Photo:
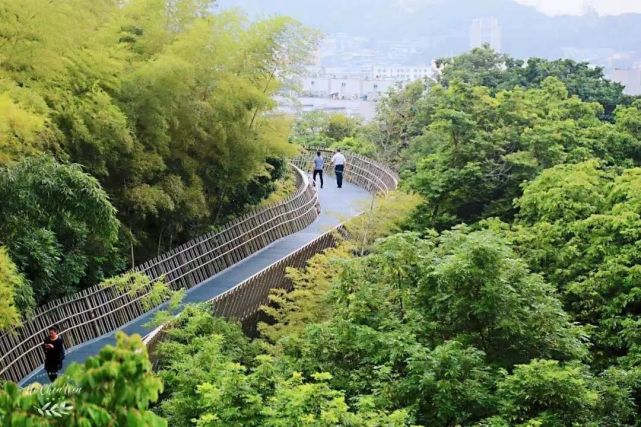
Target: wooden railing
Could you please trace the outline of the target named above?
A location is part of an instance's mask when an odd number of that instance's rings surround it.
[[[323,234],[305,246],[295,251],[240,283],[233,288],[211,299],[213,314],[223,317],[243,321],[248,319],[259,311],[260,307],[269,303],[269,294],[271,289],[278,288],[291,289],[292,285],[285,275],[287,267],[302,268],[310,258],[316,254],[335,245],[339,238],[338,234],[345,234],[344,226],[340,225],[334,229]],[[396,174],[386,167],[368,159],[362,157],[346,154],[346,163],[344,179],[366,189],[372,193],[385,193],[395,190],[399,184]],[[171,322],[157,328],[143,339],[153,360],[157,344],[164,338],[166,329],[171,327]],[[310,170],[312,157],[317,150],[309,150],[308,154],[293,160],[301,169]],[[321,150],[326,160],[326,169],[329,173],[329,151]]]
[[[271,289],[280,288],[292,290],[292,282],[286,278],[286,271],[287,267],[302,268],[311,257],[324,250],[334,246],[344,229],[340,226],[330,232],[325,233],[311,242],[286,256],[240,283],[233,288],[209,300],[215,315],[244,322],[258,312],[260,307],[269,303],[269,293]],[[144,340],[151,358],[155,362],[155,351],[158,344],[165,336],[165,331],[172,326],[170,322],[157,328],[146,336]]]
[[[349,153],[343,153],[346,158],[346,163],[344,171],[344,180],[360,187],[372,193],[384,193],[398,187],[398,176],[389,168],[365,157]],[[324,169],[326,173],[333,173],[330,163],[331,158],[334,152],[323,148],[320,149],[308,148],[305,155],[301,155],[293,160],[293,163],[301,169],[310,172],[313,170],[313,158],[319,150],[325,161],[325,165]]]
[[[297,192],[284,200],[263,208],[254,210],[230,222],[222,231],[201,236],[138,266],[133,270],[145,273],[152,279],[145,290],[134,295],[124,290],[97,285],[71,296],[56,300],[38,308],[33,317],[14,330],[0,335],[0,378],[17,382],[43,364],[42,341],[49,326],[58,325],[67,348],[83,343],[119,328],[148,311],[143,303],[155,281],[162,276],[173,290],[190,288],[283,237],[303,229],[317,218],[320,211],[316,190],[309,183],[307,175],[297,167],[293,166],[297,182]]]

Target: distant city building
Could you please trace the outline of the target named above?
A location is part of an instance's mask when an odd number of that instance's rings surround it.
[[[432,76],[433,71],[431,65],[409,66],[383,66],[379,65],[373,67],[371,78],[374,80],[392,80],[402,82],[408,82]]]
[[[338,67],[329,67],[309,68],[307,76],[302,79],[300,83],[303,96],[335,99],[376,101],[392,87],[400,87],[409,82],[421,79],[430,78],[434,73],[434,64],[414,66],[383,65],[353,69]]]
[[[501,52],[501,30],[497,18],[478,18],[473,20],[470,29],[470,48],[476,48],[487,44],[497,52]]]
[[[620,83],[625,86],[624,93],[630,95],[641,95],[641,66],[636,68],[628,69],[615,69],[612,75],[612,80]]]
[[[322,76],[304,77],[301,83],[303,96],[323,98],[354,100],[361,100],[374,101],[379,99],[381,95],[397,84],[397,82],[392,80],[376,81],[367,78]]]
[[[396,65],[388,65],[353,67],[334,67],[312,66],[307,68],[307,75],[299,81],[300,92],[296,94],[292,93],[279,99],[280,112],[299,114],[308,111],[340,112],[347,115],[360,117],[367,121],[374,117],[376,109],[376,102],[391,89],[395,87],[401,88],[409,82],[421,79],[431,78],[435,71],[435,64],[429,65],[404,66]],[[290,101],[294,98],[298,99],[294,102]]]
[[[351,117],[357,117],[361,118],[365,121],[370,121],[376,117],[376,103],[371,101],[357,100],[335,99],[311,97],[299,97],[293,103],[291,100],[279,99],[279,112],[287,114],[292,114],[299,115],[305,112],[318,111],[322,111],[328,113],[341,113]]]

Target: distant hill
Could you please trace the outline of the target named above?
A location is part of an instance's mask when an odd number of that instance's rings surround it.
[[[519,57],[537,56],[555,58],[562,56],[564,48],[579,51],[585,49],[621,52],[628,52],[640,59],[641,55],[633,53],[641,50],[641,14],[632,14],[604,17],[596,15],[550,17],[539,12],[535,8],[521,5],[509,0],[273,0],[219,0],[219,8],[240,7],[253,16],[283,14],[291,16],[308,25],[318,28],[327,33],[345,32],[368,37],[375,40],[400,40],[404,38],[429,39],[427,50],[434,56],[451,55],[467,50],[469,46],[469,27],[473,18],[493,16],[497,18],[502,29],[503,51]]]

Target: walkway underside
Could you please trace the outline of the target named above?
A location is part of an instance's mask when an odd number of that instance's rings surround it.
[[[194,287],[188,291],[183,301],[187,303],[193,303],[206,301],[232,288],[241,282],[303,246],[309,243],[327,231],[348,219],[357,215],[366,209],[372,196],[364,190],[354,185],[344,182],[341,189],[336,188],[336,183],[333,176],[326,176],[324,188],[319,190],[319,199],[321,207],[321,213],[318,219],[302,231],[278,240],[260,251]],[[74,362],[83,362],[90,356],[97,354],[103,346],[110,344],[115,344],[115,331],[69,349],[65,361],[65,367]],[[150,328],[143,326],[151,320],[156,310],[152,310],[119,329],[128,334],[139,334],[143,336],[150,332]],[[33,372],[20,383],[24,386],[35,382],[48,383],[49,381],[42,367]]]

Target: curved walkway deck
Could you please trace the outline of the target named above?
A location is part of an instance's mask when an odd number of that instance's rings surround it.
[[[327,231],[348,219],[357,215],[366,209],[372,195],[360,187],[344,182],[341,189],[336,188],[334,177],[330,175],[325,177],[325,185],[323,189],[319,189],[319,199],[321,207],[321,214],[311,225],[299,232],[285,237],[275,242],[249,257],[197,285],[187,291],[183,302],[192,303],[206,301],[232,288],[236,285],[322,235]],[[90,356],[97,354],[103,346],[110,344],[115,344],[115,331],[69,349],[65,361],[65,367],[74,362],[82,362]],[[127,324],[119,330],[129,334],[139,333],[142,337],[152,330],[144,326],[150,320],[157,309],[148,312]],[[41,366],[22,380],[20,385],[24,386],[35,382],[48,383],[48,377]]]

